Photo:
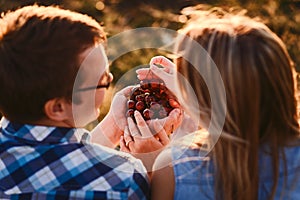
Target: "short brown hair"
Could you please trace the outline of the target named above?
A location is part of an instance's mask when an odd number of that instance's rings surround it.
[[[71,101],[73,85],[81,61],[78,56],[86,49],[97,43],[106,41],[106,37],[102,27],[93,19],[89,16],[52,6],[45,7],[45,6],[32,5],[21,8],[17,10],[6,13],[0,20],[0,110],[4,116],[11,120],[22,122],[30,122],[40,119],[44,116],[44,104],[49,100],[55,98],[65,98]]]

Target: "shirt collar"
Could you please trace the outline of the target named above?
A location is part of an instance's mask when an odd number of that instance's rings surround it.
[[[25,124],[21,124],[10,121],[3,117],[0,122],[0,126],[4,135],[22,142],[33,144],[38,144],[42,143],[44,144],[67,143],[72,143],[85,142],[85,140],[89,140],[89,134],[87,130],[82,128],[71,128],[61,127],[45,126]]]

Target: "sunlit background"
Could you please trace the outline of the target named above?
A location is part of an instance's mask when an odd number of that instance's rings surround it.
[[[300,56],[299,52],[300,46],[300,0],[206,0],[120,0],[41,0],[37,1],[31,0],[0,0],[0,11],[3,12],[17,8],[24,5],[28,5],[36,3],[40,5],[58,5],[64,8],[87,14],[93,17],[105,27],[108,37],[113,36],[124,31],[140,27],[161,27],[176,30],[181,27],[188,18],[180,12],[185,7],[198,5],[210,7],[218,6],[235,9],[246,9],[249,16],[256,17],[261,17],[269,27],[280,36],[287,46],[290,54],[295,63],[296,69],[300,72]],[[162,53],[151,49],[143,49],[128,53],[115,60],[111,65],[111,70],[114,75],[114,83],[127,71],[134,67],[148,63],[151,57]],[[101,115],[99,118],[100,121],[108,111],[111,99],[112,89],[109,89],[105,102],[101,109]],[[86,128],[91,128],[95,125],[93,123]]]

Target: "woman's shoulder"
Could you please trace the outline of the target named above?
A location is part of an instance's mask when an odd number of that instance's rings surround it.
[[[299,170],[300,166],[300,147],[299,142],[293,142],[293,144],[282,147],[280,152],[279,153],[279,176],[282,177],[280,176],[284,177],[286,172],[288,176],[292,176]],[[259,165],[260,172],[262,175],[263,179],[269,180],[273,180],[273,176],[271,168],[273,165],[273,152],[269,145],[266,144],[261,146],[259,156]]]
[[[199,130],[192,133],[186,135],[182,137],[176,139],[172,141],[169,147],[171,153],[175,160],[179,159],[181,157],[205,157],[208,155],[209,151],[208,135],[207,131]]]
[[[289,160],[290,159],[298,162],[299,164],[300,162],[300,139],[298,139],[296,140],[291,142],[281,147],[280,158],[281,159]],[[260,148],[260,158],[262,159],[266,159],[271,157],[272,153],[273,153],[271,148],[270,145],[266,144],[263,144]],[[284,158],[283,156],[284,153]]]
[[[196,131],[192,133],[178,139],[172,141],[167,151],[171,161],[176,176],[190,176],[191,178],[196,177],[194,178],[199,178],[199,176],[191,173],[197,169],[198,169],[198,172],[207,174],[210,171],[212,171],[212,162],[211,158],[209,154],[208,145],[207,140],[208,142],[208,136],[207,132],[200,130],[201,131]]]
[[[209,159],[208,153],[209,153],[206,148],[206,145],[207,133],[203,131],[194,131],[196,132],[191,133],[179,138],[173,139],[170,143],[159,155],[157,159],[161,162],[165,163],[167,161],[168,163],[172,163],[172,165],[182,162],[190,161],[194,160],[198,160],[200,161]]]
[[[204,194],[214,197],[213,192],[211,188],[213,188],[213,163],[205,148],[203,148],[204,140],[207,136],[207,133],[201,131],[197,131],[171,142],[171,144],[159,155],[158,160],[161,165],[166,166],[171,166],[167,169],[172,171],[173,181],[176,185],[174,192],[174,199],[181,199],[184,197],[193,199]],[[205,192],[201,190],[204,188]],[[202,187],[199,187],[199,183]]]

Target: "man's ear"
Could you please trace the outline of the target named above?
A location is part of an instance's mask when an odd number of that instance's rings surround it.
[[[51,99],[46,102],[44,106],[44,110],[47,117],[52,120],[57,121],[63,121],[69,119],[70,115],[72,115],[71,110],[70,110],[72,106],[70,102],[63,98],[54,98],[56,99]]]

